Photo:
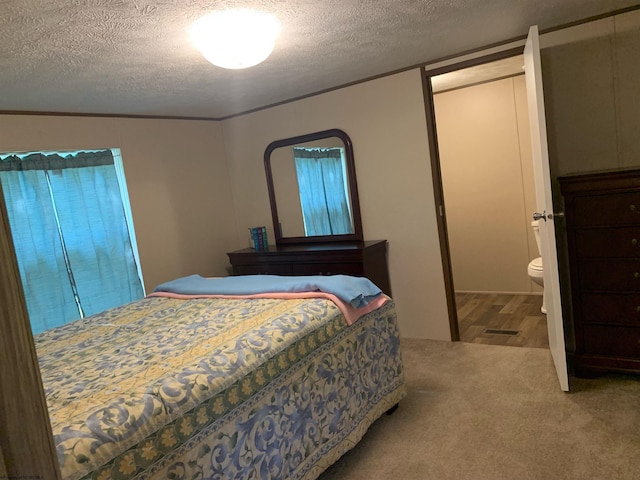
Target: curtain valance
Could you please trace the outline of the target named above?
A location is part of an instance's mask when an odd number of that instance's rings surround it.
[[[101,166],[115,164],[111,150],[101,150],[103,151],[79,152],[75,154],[63,156],[55,153],[50,154],[34,153],[23,156],[14,154],[0,159],[0,171],[52,170],[60,170],[70,168],[79,168]]]

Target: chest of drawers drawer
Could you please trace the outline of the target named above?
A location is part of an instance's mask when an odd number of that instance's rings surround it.
[[[640,192],[605,193],[594,195],[577,196],[574,200],[573,210],[575,226],[616,225],[627,225],[640,224]]]
[[[386,240],[319,244],[310,244],[271,246],[265,250],[255,250],[248,248],[227,253],[235,275],[271,274],[276,275],[338,275],[338,274],[367,277],[385,293],[391,295],[389,276],[387,262],[387,244]]]
[[[582,293],[580,305],[582,314],[582,322],[585,324],[599,324],[622,325],[632,326],[640,328],[640,294],[602,293]]]
[[[634,359],[640,359],[640,328],[599,326],[597,325],[585,325],[583,330],[584,338],[584,353],[591,354],[607,355],[623,357]]]
[[[580,257],[640,257],[640,226],[635,227],[613,228],[589,228],[575,230],[575,242],[576,254]]]
[[[292,275],[292,264],[262,263],[255,263],[253,264],[242,264],[234,267],[234,273],[237,275],[255,275],[259,274],[282,275]]]
[[[292,267],[294,275],[329,275],[340,274],[358,276],[363,276],[363,269],[361,264],[353,263],[308,263],[306,264],[294,264]]]
[[[586,290],[596,290],[640,292],[640,258],[636,259],[622,258],[600,258],[596,259],[585,259],[581,261],[578,267],[579,283],[581,289]]]
[[[581,375],[596,375],[611,370],[640,373],[640,169],[601,172],[567,176],[558,178],[564,200],[569,270],[573,318],[572,326],[575,340],[574,359],[574,372]]]

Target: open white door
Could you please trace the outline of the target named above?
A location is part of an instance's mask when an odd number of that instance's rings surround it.
[[[537,209],[539,213],[535,215],[540,218],[540,234],[548,333],[550,348],[562,391],[568,391],[569,387],[563,324],[554,221],[546,126],[538,30],[537,26],[531,26],[524,50],[524,56],[529,115]]]

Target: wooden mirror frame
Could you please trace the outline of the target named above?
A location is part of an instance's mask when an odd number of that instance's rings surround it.
[[[353,150],[350,138],[344,131],[336,129],[327,130],[275,141],[268,145],[265,151],[264,160],[269,197],[276,245],[290,244],[359,241],[363,241],[363,234],[356,177]],[[278,148],[296,145],[337,136],[344,143],[347,179],[354,232],[350,234],[337,235],[282,237],[278,213],[271,162],[271,153]]]

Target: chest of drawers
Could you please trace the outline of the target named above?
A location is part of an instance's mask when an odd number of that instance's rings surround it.
[[[341,274],[367,277],[385,293],[391,296],[391,291],[387,263],[387,243],[385,239],[380,241],[350,242],[341,242],[317,244],[305,244],[269,246],[268,250],[258,251],[248,248],[228,253],[234,275],[264,274],[283,275],[324,275]]]
[[[640,373],[640,170],[629,170],[560,177],[559,181],[565,204],[573,315],[575,334],[575,354],[574,361],[576,374],[582,376],[592,376],[611,370],[627,371]]]

